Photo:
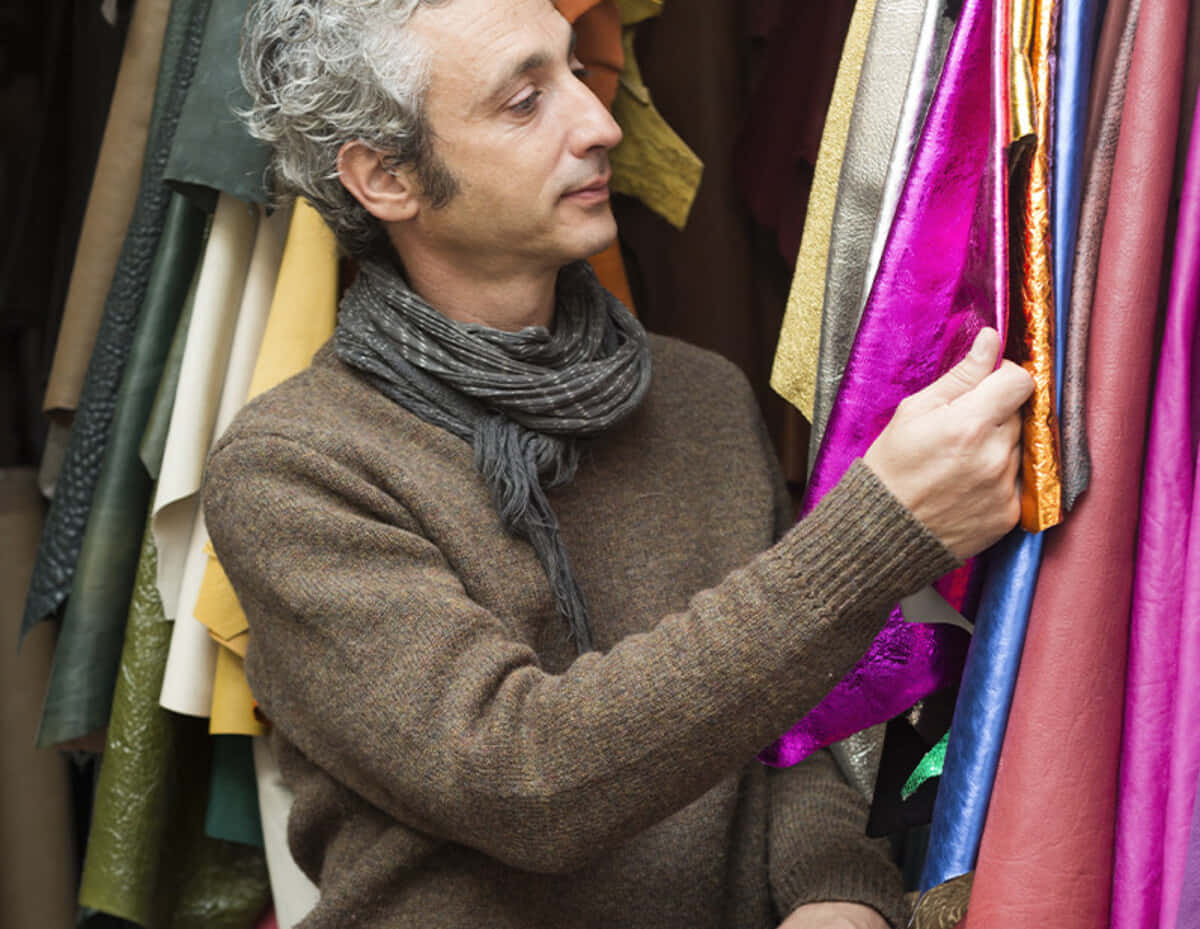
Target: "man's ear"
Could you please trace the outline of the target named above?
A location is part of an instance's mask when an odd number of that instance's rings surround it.
[[[383,222],[401,222],[414,218],[420,210],[418,190],[411,173],[405,169],[387,169],[382,154],[360,140],[344,143],[339,151],[337,161],[338,174],[342,184],[368,212]]]

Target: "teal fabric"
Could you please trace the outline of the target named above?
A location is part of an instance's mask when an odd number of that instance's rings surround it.
[[[178,194],[173,195],[123,376],[69,598],[59,634],[38,736],[38,746],[47,747],[87,735],[108,723],[126,621],[138,563],[142,521],[151,497],[152,482],[139,457],[139,448],[166,363],[167,355],[204,242],[208,216]]]
[[[251,137],[234,113],[249,107],[250,99],[241,82],[238,71],[238,52],[241,27],[250,4],[249,0],[212,0],[196,72],[185,100],[165,173],[166,179],[210,212],[216,208],[216,191],[224,191],[248,202],[267,203],[265,177],[270,154],[270,148]]]
[[[259,807],[251,737],[242,735],[212,735],[212,768],[205,831],[210,837],[260,848],[264,845]]]

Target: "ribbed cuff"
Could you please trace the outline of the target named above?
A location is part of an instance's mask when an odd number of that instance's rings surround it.
[[[886,608],[961,564],[952,552],[895,497],[862,459],[856,459],[836,486],[822,500],[789,534],[796,540],[796,556],[792,564],[798,577],[821,578],[820,591],[826,610],[835,613]],[[816,538],[829,539],[831,544],[818,549],[802,540]]]
[[[869,906],[881,914],[894,929],[905,929],[910,915],[899,870],[882,856],[864,856],[862,845],[844,846],[824,846],[820,850],[793,863],[792,867],[776,879],[776,890],[787,902],[786,914],[805,904],[823,902],[849,902]]]

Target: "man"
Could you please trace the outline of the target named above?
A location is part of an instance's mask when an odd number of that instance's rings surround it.
[[[212,538],[252,624],[247,669],[295,797],[288,831],[294,856],[322,893],[305,926],[878,928],[903,923],[899,877],[883,850],[863,837],[864,807],[823,751],[791,770],[766,770],[753,756],[805,713],[861,656],[893,603],[997,539],[1017,521],[1018,410],[1032,389],[1026,374],[1008,363],[995,370],[998,336],[985,331],[961,365],[904,404],[869,452],[801,525],[787,531],[788,509],[748,385],[732,366],[709,353],[645,334],[580,261],[613,241],[606,158],[621,132],[580,80],[570,27],[546,0],[261,0],[244,42],[243,73],[254,100],[251,128],[275,144],[277,180],[315,203],[362,269],[342,304],[337,335],[305,372],[249,405],[214,451],[204,500]]]

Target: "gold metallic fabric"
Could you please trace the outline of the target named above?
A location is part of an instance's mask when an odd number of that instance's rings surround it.
[[[822,134],[800,248],[776,353],[770,382],[773,389],[811,421],[813,414],[826,276],[832,225],[843,159],[876,0],[861,0],[855,7],[849,26]]]
[[[968,872],[934,887],[921,896],[916,904],[910,925],[911,929],[955,929],[966,916],[975,872]]]
[[[1023,16],[1033,23],[1026,54],[1014,57],[1012,66],[1014,95],[1021,87],[1016,77],[1027,67],[1034,91],[1036,135],[1027,159],[1028,174],[1018,171],[1022,186],[1017,194],[1022,211],[1020,224],[1021,244],[1019,311],[1012,315],[1020,331],[1020,343],[1012,345],[1018,360],[1034,379],[1035,389],[1024,413],[1023,438],[1021,525],[1026,531],[1037,532],[1058,524],[1062,518],[1060,449],[1057,413],[1055,404],[1053,267],[1051,257],[1050,176],[1053,46],[1055,15],[1054,0],[1029,0],[1030,11],[1025,11],[1025,0],[1018,0],[1014,8],[1014,35],[1021,26]],[[1013,106],[1013,119],[1024,118],[1020,107]],[[1017,138],[1020,130],[1014,126],[1012,135]]]
[[[1034,74],[1035,40],[1035,28],[1034,19],[1039,11],[1039,6],[1052,7],[1049,2],[1039,4],[1039,0],[1012,0],[1011,20],[1012,24],[1009,87],[1011,140],[1015,141],[1037,133],[1039,114],[1038,102],[1039,86]]]

